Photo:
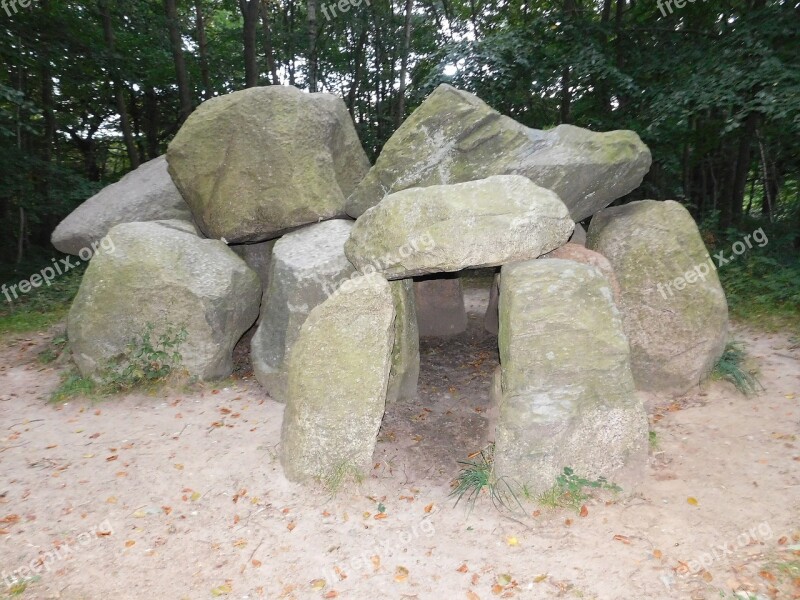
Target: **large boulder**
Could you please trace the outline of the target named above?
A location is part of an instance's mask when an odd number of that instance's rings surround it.
[[[169,146],[167,154],[170,172],[204,233],[211,237],[224,238],[229,242],[261,241],[275,237],[292,228],[344,215],[345,200],[370,167],[345,104],[340,98],[324,93],[307,94],[292,86],[269,86],[246,89],[206,101],[189,117]]]
[[[533,494],[539,494],[552,486],[565,467],[570,467],[579,475],[593,479],[603,477],[628,484],[639,476],[646,461],[648,441],[648,423],[642,402],[636,396],[629,360],[629,349],[620,314],[613,301],[609,282],[596,267],[562,259],[530,261],[504,266],[501,275],[499,351],[502,371],[499,413],[495,434],[494,468],[497,476],[524,486]]]
[[[106,187],[83,203],[61,222],[52,233],[51,242],[56,249],[64,253],[77,255],[83,248],[89,248],[103,238],[113,226],[123,223],[178,219],[192,220],[191,212],[167,171],[166,157],[162,156],[143,164],[127,174],[117,182]]]
[[[553,258],[571,260],[596,267],[609,281],[614,299],[615,304],[619,305],[621,297],[621,291],[613,268],[607,258],[599,253],[589,249],[582,245],[570,242],[544,255],[540,258],[544,259]]]
[[[420,337],[445,337],[459,334],[466,331],[468,322],[465,306],[462,283],[459,277],[449,274],[445,276],[429,277],[414,281],[414,290],[418,328]]]
[[[408,188],[457,183],[505,174],[523,175],[542,187],[553,190],[568,207],[574,221],[582,220],[639,186],[651,163],[650,152],[633,131],[597,133],[569,125],[562,125],[546,131],[530,129],[495,111],[474,95],[442,84],[418,107],[385,144],[376,163],[347,201],[347,212],[354,217],[359,216],[385,196]]]
[[[288,400],[283,420],[280,455],[287,479],[300,482],[316,480],[330,483],[345,476],[368,472],[385,407],[395,329],[395,313],[391,290],[387,281],[377,274],[357,279],[310,312],[290,353]]]
[[[392,352],[392,363],[388,387],[386,402],[390,404],[399,400],[413,399],[417,397],[417,389],[420,370],[420,354],[419,337],[413,281],[407,279],[390,282],[391,290],[396,313],[394,346]]]
[[[407,189],[390,195],[364,213],[356,222],[345,249],[348,258],[361,272],[372,267],[391,280],[439,272],[454,272],[469,268],[494,266],[535,258],[565,243],[571,235],[574,224],[566,207],[552,191],[539,187],[526,178],[518,175],[503,175],[451,185],[442,185]]]
[[[341,282],[355,273],[355,269],[344,254],[344,245],[352,227],[353,221],[337,219],[312,225],[287,234],[275,243],[272,252],[269,284],[263,299],[259,324],[251,343],[251,357],[256,378],[275,401],[285,402],[287,377],[285,359],[296,340],[302,325],[313,308],[320,304],[336,292]]]
[[[593,218],[588,234],[588,247],[604,255],[612,265],[621,289],[620,307],[630,342],[632,367],[637,386],[642,390],[680,395],[699,383],[712,369],[724,350],[727,338],[727,302],[712,260],[709,256],[696,224],[687,210],[677,202],[647,200],[606,209]]]
[[[111,250],[98,253],[90,262],[68,316],[67,332],[74,359],[82,374],[88,376],[102,371],[112,361],[124,360],[126,345],[153,325],[153,340],[170,327],[174,330],[185,329],[188,337],[178,350],[182,357],[181,366],[191,375],[203,380],[227,377],[232,371],[232,352],[235,344],[256,319],[261,292],[258,276],[221,241],[198,238],[190,223],[175,221],[123,224],[113,227],[103,242],[103,248],[111,246]]]

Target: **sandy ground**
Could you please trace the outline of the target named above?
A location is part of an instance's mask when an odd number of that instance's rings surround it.
[[[800,348],[796,337],[736,331],[759,366],[766,392],[746,399],[726,383],[715,383],[676,402],[648,399],[658,448],[652,451],[648,476],[639,489],[587,501],[585,517],[567,509],[549,510],[528,502],[526,514],[508,518],[482,497],[470,513],[447,496],[459,463],[490,439],[486,420],[490,375],[498,360],[494,340],[480,329],[484,292],[469,292],[470,331],[450,341],[424,340],[419,401],[396,404],[386,414],[371,476],[361,486],[347,485],[335,497],[286,482],[276,457],[283,407],[269,399],[245,373],[216,387],[119,397],[100,402],[74,401],[58,406],[46,403],[65,366],[39,364],[37,358],[54,333],[4,338],[0,353],[0,596],[18,593],[20,598],[111,599],[297,598],[398,599],[582,598],[610,600],[735,598],[732,590],[748,590],[762,598],[800,598]],[[9,587],[15,575],[27,577],[25,589]]]

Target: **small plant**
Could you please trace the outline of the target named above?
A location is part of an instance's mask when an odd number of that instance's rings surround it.
[[[656,451],[660,449],[660,446],[658,438],[658,433],[654,430],[649,430],[648,437],[650,447],[652,451]]]
[[[67,338],[66,335],[59,335],[52,340],[49,346],[38,355],[38,360],[43,364],[49,364],[55,361],[62,353],[67,342]]]
[[[715,379],[726,380],[732,383],[739,391],[748,396],[755,394],[758,391],[764,389],[760,382],[753,372],[745,369],[746,354],[741,344],[737,342],[729,342],[726,346],[725,350],[714,368],[711,376]]]
[[[176,328],[168,324],[154,342],[153,337],[155,325],[148,322],[143,331],[132,339],[127,346],[124,355],[108,368],[103,377],[104,387],[111,393],[127,391],[136,387],[156,383],[164,380],[176,371],[181,364],[182,358],[179,349],[187,338],[187,332],[184,326]]]
[[[355,466],[351,460],[342,460],[322,481],[324,486],[332,496],[336,496],[346,481],[353,481],[360,486],[364,479],[364,475],[360,468]]]
[[[179,370],[182,360],[179,350],[187,338],[187,332],[184,326],[177,328],[167,324],[154,342],[153,336],[156,326],[149,322],[142,332],[131,339],[122,355],[108,364],[95,378],[83,377],[74,370],[67,372],[60,385],[51,396],[51,402],[62,402],[76,396],[91,397],[97,395],[108,395],[128,391],[138,387],[152,385],[162,382]]]
[[[471,511],[482,490],[487,489],[492,503],[498,510],[507,509],[513,512],[513,504],[519,505],[524,510],[517,496],[505,478],[496,478],[493,471],[493,464],[494,444],[490,444],[487,448],[483,449],[475,459],[470,461],[459,461],[459,464],[464,465],[455,481],[456,485],[450,495],[456,498],[455,507],[462,499],[466,499]]]
[[[573,468],[565,467],[562,474],[557,477],[555,485],[541,495],[538,499],[538,503],[544,506],[554,508],[571,508],[578,511],[584,502],[592,496],[585,492],[585,488],[596,489],[602,489],[617,492],[623,491],[615,484],[609,482],[603,477],[593,480],[584,478],[575,474]]]

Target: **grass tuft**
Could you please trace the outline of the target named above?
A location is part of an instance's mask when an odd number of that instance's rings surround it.
[[[494,507],[499,510],[507,510],[514,512],[515,506],[519,506],[524,512],[524,508],[521,504],[517,495],[505,478],[498,478],[494,475],[493,466],[494,444],[490,444],[479,453],[475,460],[458,462],[464,466],[455,480],[455,487],[449,496],[456,498],[455,507],[463,499],[468,503],[470,513],[482,491],[487,490]]]
[[[714,368],[712,374],[712,378],[731,382],[740,392],[748,396],[753,395],[759,391],[764,389],[757,377],[754,371],[747,370],[746,366],[747,356],[743,346],[737,342],[729,342],[726,346],[725,350]]]

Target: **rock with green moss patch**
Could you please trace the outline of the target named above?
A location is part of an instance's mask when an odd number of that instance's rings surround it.
[[[441,272],[454,272],[469,268],[488,267],[534,258],[563,244],[569,239],[574,225],[565,206],[554,192],[540,187],[520,175],[501,175],[464,183],[407,189],[390,195],[359,217],[345,246],[346,255],[361,272],[374,268],[391,280]]]
[[[457,183],[504,174],[516,174],[528,177],[535,183],[556,192],[569,209],[574,221],[582,220],[639,186],[651,163],[650,151],[632,131],[595,132],[564,124],[547,131],[530,129],[495,111],[474,95],[442,84],[418,107],[385,144],[377,162],[347,200],[347,213],[356,218],[382,200],[385,196],[408,188]]]
[[[330,484],[344,473],[368,473],[385,407],[395,333],[395,308],[389,283],[378,274],[356,279],[311,311],[302,328],[288,358],[288,399],[283,421],[280,458],[288,479],[299,482],[319,481]]]
[[[224,238],[229,242],[264,241],[295,227],[345,215],[345,200],[370,167],[344,103],[340,98],[324,93],[307,94],[291,86],[267,86],[239,91],[206,101],[193,112],[170,144],[167,153],[169,171],[205,234],[214,238]]]
[[[83,376],[98,374],[111,363],[124,358],[127,345],[152,324],[154,340],[170,325],[175,331],[185,327],[188,337],[179,349],[182,367],[192,376],[205,380],[226,377],[232,372],[232,352],[235,344],[256,319],[261,293],[259,277],[222,241],[203,239],[194,234],[192,224],[180,221],[157,221],[113,226],[102,246],[111,250],[98,253],[90,262],[68,316],[67,334],[74,359]]]
[[[630,365],[629,349],[620,314],[613,301],[610,283],[596,267],[563,259],[532,260],[504,266],[501,273],[499,344],[501,367],[499,415],[495,432],[495,474],[512,484],[523,485],[533,494],[540,494],[552,486],[565,467],[570,467],[582,476],[594,479],[601,477],[629,484],[639,477],[646,461],[648,426],[643,404],[636,396]]]
[[[260,322],[251,342],[251,358],[256,378],[275,401],[286,402],[286,380],[287,376],[285,359],[296,339],[301,327],[311,310],[336,292],[340,284],[354,274],[355,270],[344,254],[344,246],[352,227],[352,220],[335,219],[305,227],[284,236],[273,245],[269,281],[261,307]]]
[[[687,210],[677,202],[646,200],[606,209],[595,216],[589,229],[587,246],[605,256],[613,266],[621,291],[620,306],[631,346],[633,374],[638,388],[648,391],[681,395],[706,377],[724,351],[727,335],[728,312],[726,299],[712,260],[709,256],[696,224]]]

